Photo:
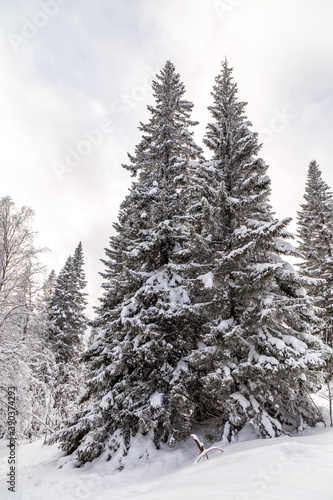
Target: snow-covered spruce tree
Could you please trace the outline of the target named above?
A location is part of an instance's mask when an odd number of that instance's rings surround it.
[[[301,274],[308,280],[305,285],[308,292],[314,299],[316,304],[320,309],[320,314],[322,322],[316,332],[322,339],[328,347],[324,372],[330,408],[330,415],[331,425],[333,425],[333,391],[332,387],[333,371],[333,358],[332,354],[333,342],[333,194],[330,188],[322,178],[322,174],[316,161],[312,160],[309,165],[304,197],[305,203],[301,205],[301,209],[298,213],[298,226],[299,250],[305,260],[300,264]]]
[[[333,337],[333,219],[333,194],[328,185],[322,180],[322,174],[316,161],[311,161],[309,165],[304,197],[305,201],[297,215],[298,225],[299,251],[304,259],[300,266],[301,274],[309,279],[306,286],[309,292],[315,299],[322,312],[324,323],[324,329],[321,333],[322,338],[332,347]]]
[[[55,355],[58,368],[54,391],[55,407],[58,413],[57,423],[70,417],[76,410],[76,400],[80,390],[81,380],[81,369],[79,365],[79,358],[83,350],[83,338],[87,325],[87,319],[84,312],[87,303],[83,289],[86,284],[83,268],[84,262],[81,242],[80,242],[73,255],[69,257],[54,284],[54,290],[49,302],[47,310],[47,320],[50,344]]]
[[[260,436],[276,436],[289,429],[300,428],[304,424],[313,424],[319,419],[308,393],[319,389],[317,369],[321,362],[320,354],[321,344],[311,333],[311,324],[319,320],[314,314],[310,299],[305,294],[301,279],[283,257],[297,254],[292,246],[285,240],[293,236],[285,230],[290,218],[280,221],[274,218],[269,202],[270,183],[265,162],[257,156],[260,148],[257,135],[249,129],[250,123],[243,114],[246,103],[237,100],[237,87],[231,76],[232,70],[225,60],[213,90],[214,105],[209,108],[215,121],[208,125],[205,142],[214,154],[210,163],[212,172],[211,186],[217,195],[206,202],[206,227],[212,231],[210,239],[215,250],[212,291],[216,296],[211,307],[211,321],[200,348],[192,354],[191,361],[204,373],[202,397],[212,416],[219,419],[226,439],[234,438],[246,424],[251,424]]]
[[[69,256],[54,285],[54,290],[49,302],[47,317],[50,328],[50,340],[53,345],[53,349],[59,362],[67,362],[74,357],[78,357],[82,350],[82,338],[86,329],[87,319],[84,314],[87,302],[83,290],[86,285],[83,267],[84,263],[83,258],[82,245],[80,242],[75,251],[73,256]]]
[[[121,206],[118,221],[114,226],[117,235],[110,237],[110,246],[106,251],[103,295],[94,326],[103,329],[103,333],[84,355],[87,366],[87,391],[82,400],[90,403],[88,410],[77,415],[71,426],[58,434],[64,450],[69,453],[75,450],[80,464],[94,459],[103,453],[108,460],[113,457],[120,462],[130,447],[133,437],[139,433],[150,436],[158,448],[161,442],[171,444],[187,435],[196,416],[198,393],[198,376],[185,359],[197,345],[200,334],[200,309],[192,301],[196,283],[195,279],[201,272],[200,260],[205,253],[205,244],[195,233],[186,214],[191,192],[188,174],[202,150],[192,140],[190,113],[194,104],[182,99],[185,89],[172,63],[168,62],[152,84],[156,105],[148,107],[151,117],[148,123],[140,125],[143,137],[125,168],[139,176]]]
[[[86,328],[87,319],[83,313],[85,309],[88,301],[84,298],[88,295],[82,291],[86,287],[87,283],[85,279],[84,264],[84,258],[82,244],[80,241],[73,255],[73,267],[75,280],[78,293],[76,295],[75,306],[75,310],[78,317],[77,321],[78,327],[82,333]]]

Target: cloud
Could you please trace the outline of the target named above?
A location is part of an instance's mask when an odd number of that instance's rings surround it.
[[[173,61],[187,89],[187,98],[195,103],[193,118],[201,121],[194,136],[199,143],[211,118],[207,106],[213,102],[210,93],[225,55],[233,67],[240,99],[248,101],[247,115],[265,140],[261,154],[270,167],[272,182],[272,204],[279,217],[295,216],[303,194],[308,162],[313,158],[318,160],[327,184],[333,185],[332,156],[332,101],[331,92],[333,76],[331,25],[333,6],[331,0],[279,0],[210,0],[206,2],[199,0],[101,0],[94,2],[87,0],[22,0],[1,5],[0,57],[2,62],[0,131],[2,140],[0,156],[2,174],[1,195],[10,194],[18,205],[27,204],[36,210],[36,225],[42,246],[50,246],[51,252],[44,258],[49,266],[59,271],[68,256],[82,239],[87,263],[87,275],[92,302],[101,294],[99,273],[102,269],[100,262],[121,203],[131,183],[130,175],[120,167],[140,139],[138,124],[150,117],[145,105],[153,103],[150,88],[151,80],[169,58]],[[58,175],[54,165],[64,165],[63,177]],[[24,43],[18,38],[30,32]]]

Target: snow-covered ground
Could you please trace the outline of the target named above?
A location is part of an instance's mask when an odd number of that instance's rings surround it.
[[[190,439],[173,450],[165,449],[158,451],[143,437],[137,439],[127,458],[126,467],[122,472],[114,472],[114,463],[97,460],[79,469],[75,467],[75,461],[65,458],[56,446],[46,446],[40,441],[22,444],[18,447],[17,486],[15,493],[7,491],[6,481],[8,452],[7,441],[0,442],[0,498],[16,500],[119,500],[187,500],[197,499],[250,500],[333,500],[333,429],[320,424],[316,427],[296,436],[254,441],[246,431],[239,442],[222,446],[224,453],[211,454],[209,460],[205,459],[194,465],[198,452],[194,442]]]
[[[193,465],[197,453],[193,441],[187,443],[177,450],[157,452],[151,449],[151,458],[143,457],[145,464],[133,464],[131,469],[116,473],[110,473],[109,463],[98,461],[79,469],[73,467],[74,463],[70,462],[59,469],[58,460],[62,455],[56,447],[43,446],[41,441],[19,446],[18,454],[18,472],[16,493],[6,491],[4,478],[7,471],[7,449],[4,442],[0,450],[1,470],[1,481],[0,498],[29,500],[88,499],[104,500],[129,499],[145,500],[168,499],[214,499],[247,500],[254,499],[323,500],[333,499],[332,479],[333,475],[333,429],[319,426],[299,436],[241,442],[224,446],[224,453]],[[142,444],[138,443],[138,448],[143,449]]]

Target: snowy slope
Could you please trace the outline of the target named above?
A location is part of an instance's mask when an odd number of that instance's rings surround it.
[[[294,437],[283,437],[266,440],[253,440],[240,442],[223,446],[225,452],[193,465],[197,453],[194,442],[190,440],[175,450],[156,451],[152,447],[145,452],[144,463],[140,465],[139,455],[145,448],[147,442],[140,438],[128,459],[128,468],[119,473],[112,472],[110,462],[96,461],[80,469],[75,468],[75,462],[67,462],[60,470],[57,463],[63,454],[55,447],[43,446],[41,441],[20,445],[18,453],[18,487],[16,493],[6,492],[4,477],[7,471],[7,451],[5,442],[1,442],[0,457],[1,476],[0,499],[41,500],[71,499],[84,500],[92,499],[101,500],[166,500],[177,499],[274,500],[326,500],[333,499],[333,429],[320,425],[315,429],[309,430],[301,435]]]

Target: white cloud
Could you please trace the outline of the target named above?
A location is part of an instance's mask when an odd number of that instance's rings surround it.
[[[95,296],[100,294],[98,273],[102,268],[98,259],[102,257],[121,202],[131,181],[120,165],[127,161],[126,151],[132,152],[140,138],[137,125],[149,117],[145,106],[153,101],[149,88],[153,75],[171,58],[187,87],[187,98],[195,103],[193,118],[200,121],[195,138],[200,142],[210,116],[206,107],[212,103],[210,93],[222,59],[227,56],[234,69],[234,77],[239,86],[239,98],[248,101],[247,113],[257,131],[274,128],[272,138],[262,147],[262,156],[269,165],[272,182],[272,205],[279,216],[295,216],[303,193],[307,167],[312,158],[317,158],[327,183],[333,186],[332,153],[332,101],[331,92],[333,75],[331,23],[333,7],[331,0],[264,0],[181,0],[100,0],[96,2],[73,0],[21,1],[0,5],[2,21],[0,49],[1,67],[0,94],[3,98],[0,117],[1,149],[1,195],[10,194],[18,204],[32,205],[36,212],[36,224],[42,244],[52,247],[46,262],[58,271],[81,239],[84,245],[90,291]],[[29,23],[36,23],[42,3],[60,7],[55,14],[15,51],[9,34],[22,35]],[[89,154],[82,155],[60,181],[54,170],[54,163],[65,164],[69,151],[84,152],[84,146]],[[274,127],[278,113],[294,116],[283,127]],[[113,130],[99,137],[97,132],[106,118]],[[84,144],[89,138],[97,144]]]

